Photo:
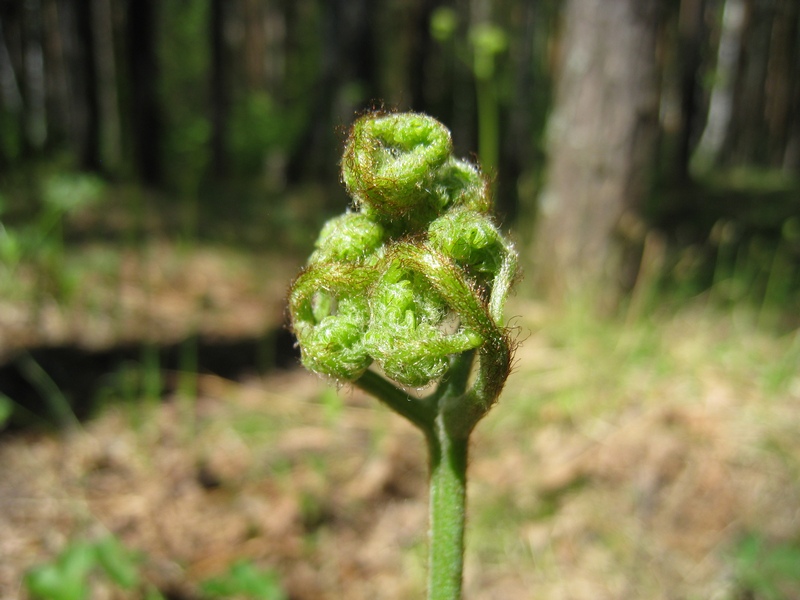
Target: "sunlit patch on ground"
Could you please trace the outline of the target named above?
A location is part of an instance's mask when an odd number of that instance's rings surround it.
[[[734,597],[746,589],[735,553],[747,533],[769,544],[791,543],[800,533],[798,440],[800,385],[793,371],[778,368],[797,344],[791,337],[767,334],[744,321],[700,305],[631,324],[599,323],[521,303],[512,309],[530,332],[502,399],[476,431],[471,454],[465,597],[473,599]],[[25,569],[51,559],[72,542],[112,533],[128,547],[143,552],[142,573],[160,589],[196,597],[198,582],[224,571],[241,558],[275,571],[292,599],[395,599],[420,597],[424,591],[427,514],[423,441],[419,433],[371,400],[345,388],[338,396],[325,382],[298,369],[232,381],[209,375],[199,376],[196,398],[173,394],[160,403],[115,405],[76,429],[56,434],[22,433],[6,436],[0,446],[0,598],[18,598]],[[98,583],[97,598],[122,596]],[[782,583],[796,591],[797,580]]]

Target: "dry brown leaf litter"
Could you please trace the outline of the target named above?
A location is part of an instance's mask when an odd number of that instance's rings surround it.
[[[58,436],[28,434],[4,439],[0,445],[0,599],[20,598],[20,576],[30,566],[52,558],[72,540],[113,533],[128,546],[145,552],[144,573],[163,589],[195,598],[198,580],[223,572],[235,559],[245,558],[278,571],[292,599],[393,599],[421,597],[425,579],[426,491],[422,438],[412,428],[355,392],[346,392],[341,414],[326,415],[320,402],[324,384],[300,371],[237,383],[210,377],[201,379],[194,429],[187,426],[184,406],[177,398],[158,407],[137,429],[122,408],[110,410],[81,429]],[[518,389],[536,382],[526,374],[534,358],[565,360],[564,352],[535,348],[536,341],[509,384],[509,393],[478,431],[472,457],[465,597],[471,600],[508,599],[733,598],[736,589],[726,551],[742,532],[754,529],[784,540],[800,534],[800,489],[796,468],[798,418],[794,393],[767,401],[733,372],[702,366],[649,391],[650,399],[622,399],[618,406],[579,424],[545,407],[536,428],[524,431],[503,424],[504,403],[523,401]],[[690,362],[696,349],[675,345],[675,354]],[[241,425],[250,419],[263,424],[252,431]],[[100,585],[98,594],[114,594]]]

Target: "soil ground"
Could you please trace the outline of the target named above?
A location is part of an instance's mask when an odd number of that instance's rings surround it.
[[[745,535],[754,534],[766,544],[796,544],[800,537],[800,379],[797,374],[798,333],[777,335],[758,328],[744,312],[719,312],[700,302],[632,323],[599,323],[579,311],[559,313],[519,298],[509,307],[522,342],[504,397],[475,432],[471,451],[465,599],[601,599],[767,598],[762,589],[747,582],[736,551]],[[409,425],[357,391],[336,389],[298,368],[226,378],[207,373],[197,375],[191,396],[175,390],[157,402],[143,398],[110,400],[93,418],[58,431],[30,429],[4,434],[0,442],[0,600],[26,598],[22,575],[33,566],[50,561],[77,539],[97,539],[110,533],[141,556],[142,575],[167,598],[201,599],[198,584],[243,558],[277,573],[291,600],[396,600],[424,597],[427,518],[426,469],[422,437]],[[5,356],[35,342],[99,348],[152,331],[173,342],[188,332],[232,336],[276,326],[282,318],[281,295],[296,265],[263,259],[247,262],[219,253],[158,247],[158,259],[142,262],[133,256],[116,263],[113,301],[74,298],[70,310],[45,302],[37,319],[11,300],[0,307]],[[99,578],[92,582],[91,598],[145,598],[145,587],[124,592]],[[779,581],[777,598],[800,598],[800,576]],[[139,319],[108,317],[112,308]]]

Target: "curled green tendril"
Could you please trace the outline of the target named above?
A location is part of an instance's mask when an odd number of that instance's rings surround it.
[[[450,257],[474,276],[482,280],[496,276],[500,269],[505,254],[502,235],[483,215],[469,210],[457,209],[447,213],[432,223],[428,230],[430,241],[433,247]]]
[[[510,368],[512,345],[501,322],[503,309],[516,271],[516,252],[490,219],[489,185],[475,164],[453,157],[450,133],[439,121],[425,115],[372,113],[359,118],[353,126],[342,158],[342,177],[356,209],[333,219],[323,227],[308,265],[294,283],[290,295],[290,314],[306,368],[341,381],[358,382],[374,362],[387,378],[401,385],[422,388],[447,376],[455,357],[475,351],[479,360],[473,385],[466,394],[465,429],[469,429],[494,402],[502,388]]]
[[[449,366],[449,357],[478,347],[484,341],[476,331],[460,326],[454,322],[449,324],[454,331],[446,331],[447,319],[454,313],[444,297],[436,289],[436,284],[428,279],[428,273],[416,270],[416,265],[404,263],[401,251],[397,251],[385,262],[386,270],[376,285],[370,299],[370,327],[365,336],[367,350],[389,378],[408,386],[424,386],[443,375]]]
[[[450,132],[438,121],[424,115],[395,114],[381,115],[369,114],[358,119],[353,126],[342,158],[342,178],[349,192],[364,214],[378,222],[394,225],[395,229],[409,232],[424,227],[453,204],[463,205],[484,212],[490,209],[489,189],[479,170],[468,162],[453,157]]]
[[[323,262],[310,265],[295,281],[290,296],[290,305],[293,327],[301,346],[303,363],[309,370],[329,376],[341,381],[353,381],[367,369],[372,361],[362,341],[369,323],[369,309],[366,299],[366,291],[372,282],[374,273],[368,269],[360,269],[350,264],[334,262]]]
[[[384,228],[361,213],[346,213],[328,221],[324,226],[315,245],[316,249],[310,259],[310,263],[321,263],[331,261],[337,261],[352,262],[361,260],[372,255],[383,243],[385,237]]]
[[[438,171],[432,189],[432,193],[440,209],[446,209],[452,206],[462,206],[483,213],[489,213],[492,209],[489,182],[483,176],[478,168],[469,162],[451,157]]]

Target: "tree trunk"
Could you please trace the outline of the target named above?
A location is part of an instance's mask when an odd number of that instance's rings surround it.
[[[785,167],[785,160],[792,122],[792,104],[796,97],[798,58],[800,47],[797,36],[800,31],[800,4],[795,0],[780,0],[777,5],[770,40],[770,56],[767,68],[767,81],[765,115],[771,143],[769,149],[770,167]]]
[[[789,114],[786,136],[786,140],[782,162],[782,167],[784,171],[791,174],[800,175],[800,82],[796,76],[792,81],[793,85],[792,97],[790,101]],[[800,38],[799,34],[795,40],[797,46],[794,58],[794,73],[800,72]],[[795,28],[800,31],[800,13],[795,17]]]
[[[752,163],[763,166],[767,165],[768,145],[765,117],[767,69],[769,60],[769,47],[775,8],[772,2],[764,2],[757,0],[735,0],[744,6],[744,18],[742,22],[741,46],[736,66],[736,80],[733,92],[731,113],[719,161],[726,166],[743,166]],[[727,0],[726,7],[730,4],[733,0]]]
[[[35,0],[24,4],[23,14],[24,58],[25,78],[24,76],[25,91],[26,141],[34,152],[42,150],[47,140],[48,127],[47,121],[44,52],[43,54],[41,12],[39,3]]]
[[[227,174],[226,134],[227,130],[228,84],[226,76],[226,64],[224,32],[225,16],[223,0],[211,0],[211,7],[209,13],[209,31],[211,43],[210,69],[211,123],[212,130],[211,139],[211,159],[214,175],[220,179]]]
[[[46,75],[47,104],[46,109],[48,117],[48,146],[57,148],[68,144],[74,139],[73,132],[74,112],[71,108],[70,88],[68,75],[71,71],[64,47],[70,43],[65,39],[62,23],[61,13],[63,9],[56,0],[43,0],[42,5],[42,15],[44,35],[44,61],[47,66]]]
[[[702,58],[704,30],[703,26],[704,0],[681,0],[678,18],[678,69],[680,104],[680,117],[676,139],[676,153],[673,165],[672,175],[675,183],[684,184],[690,180],[689,166],[693,144],[695,140],[695,122],[697,117],[699,89],[700,83],[698,79]]]
[[[7,12],[7,7],[0,7],[0,126],[4,135],[0,139],[0,167],[6,167],[18,159],[22,151],[22,133],[19,123],[22,119],[24,114],[24,104],[21,87],[18,78],[18,69],[14,62],[7,39],[6,30],[9,24],[9,16]]]
[[[114,171],[120,166],[122,151],[121,133],[114,38],[112,7],[111,0],[92,0],[91,6],[96,80],[96,94],[99,116],[99,139],[101,166],[103,171]]]
[[[79,42],[79,50],[74,57],[75,61],[72,65],[73,71],[76,75],[76,105],[82,108],[79,114],[80,132],[80,139],[78,154],[81,167],[87,170],[99,170],[101,161],[100,154],[100,107],[97,94],[98,83],[95,57],[96,53],[95,42],[92,32],[93,21],[92,14],[92,7],[90,2],[77,3],[75,15],[76,23],[76,38]]]
[[[376,6],[372,0],[330,0],[324,3],[324,12],[321,35],[321,61],[318,78],[312,92],[314,99],[305,131],[301,136],[287,168],[287,175],[290,181],[297,181],[304,178],[330,181],[336,174],[330,169],[339,151],[340,140],[333,133],[331,124],[340,125],[350,122],[356,112],[370,107],[377,87],[376,42],[371,26],[374,21]]]
[[[733,113],[735,94],[734,84],[736,79],[741,55],[742,38],[746,12],[745,2],[741,0],[726,0],[724,4],[720,37],[717,53],[715,84],[712,89],[709,102],[708,114],[705,127],[699,141],[693,160],[695,168],[702,170],[715,166],[718,162],[729,132]]]
[[[430,32],[431,15],[436,7],[435,3],[429,0],[424,0],[412,4],[410,11],[412,15],[413,27],[410,31],[412,38],[412,42],[409,49],[408,70],[407,78],[409,90],[409,103],[412,110],[423,111],[428,104],[427,89],[426,66],[431,54],[432,42]]]
[[[536,124],[544,110],[541,105],[542,99],[547,97],[547,83],[535,43],[537,38],[537,20],[547,20],[548,14],[541,2],[531,1],[516,5],[511,20],[512,26],[509,32],[509,59],[514,80],[510,92],[511,98],[507,105],[502,134],[503,142],[500,149],[500,169],[497,174],[497,211],[504,222],[515,222],[524,208],[520,203],[519,180],[530,176],[525,171],[541,162],[531,158],[536,152],[533,132],[541,129]]]
[[[624,215],[636,215],[648,187],[657,136],[658,82],[656,63],[656,42],[660,4],[658,0],[570,0],[566,5],[561,63],[554,108],[548,127],[549,160],[533,244],[534,281],[553,300],[564,299],[567,294],[580,288],[613,290],[614,299],[620,283],[631,284],[620,245],[615,241]],[[624,221],[637,223],[636,218]]]
[[[161,161],[161,116],[157,90],[158,68],[155,31],[156,15],[156,6],[153,0],[128,0],[127,46],[131,92],[131,127],[133,142],[134,164],[142,182],[152,185],[160,184],[163,177]]]

